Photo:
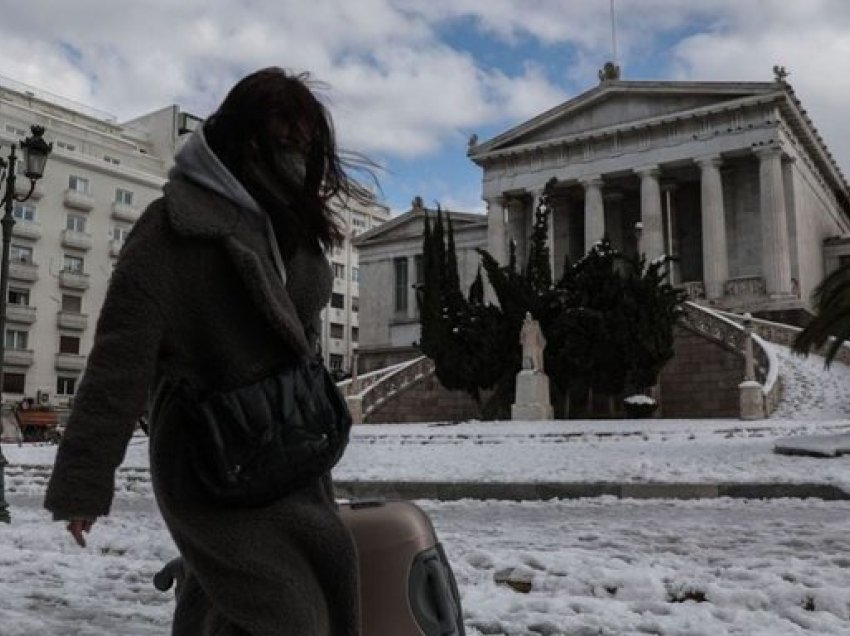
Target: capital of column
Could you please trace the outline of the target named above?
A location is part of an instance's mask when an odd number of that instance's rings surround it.
[[[678,188],[679,184],[676,180],[662,180],[660,184],[661,190],[663,192],[674,192]]]
[[[600,188],[605,184],[601,176],[601,175],[595,175],[581,179],[580,178],[580,182],[586,190],[593,187],[596,188]]]
[[[694,158],[694,162],[702,168],[719,168],[723,162],[721,156],[718,154],[713,154]]]
[[[642,178],[647,177],[654,177],[656,178],[660,176],[660,168],[657,164],[653,165],[636,168],[634,170],[635,173]]]
[[[753,153],[757,155],[761,160],[766,160],[773,157],[781,156],[784,151],[781,145],[777,144],[769,144],[771,145],[753,146],[752,149]]]

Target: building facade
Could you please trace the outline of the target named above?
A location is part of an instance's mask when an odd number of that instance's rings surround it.
[[[31,124],[46,128],[45,139],[54,144],[43,177],[37,184],[30,200],[13,206],[16,221],[11,242],[2,398],[8,402],[30,397],[65,405],[75,392],[93,342],[94,331],[111,273],[125,238],[145,207],[159,196],[179,138],[189,130],[197,119],[173,106],[122,125],[106,113],[6,80],[0,80],[0,150],[29,136]],[[22,194],[29,189],[29,181],[19,173],[16,186]]]
[[[421,198],[417,197],[409,211],[356,238],[354,242],[359,255],[360,273],[362,281],[360,299],[362,314],[357,370],[365,372],[420,355],[416,346],[420,338],[420,326],[415,285],[422,281],[422,254],[425,217],[429,215],[433,224],[437,211],[424,208]],[[455,212],[443,212],[451,218],[455,240],[461,289],[467,291],[477,275],[480,259],[477,249],[487,246],[487,219],[484,215]]]
[[[328,254],[334,276],[332,295],[329,305],[322,311],[322,325],[321,344],[325,365],[333,371],[342,374],[350,374],[355,354],[358,350],[361,335],[360,306],[361,281],[363,277],[358,251],[355,245],[357,237],[381,225],[390,218],[390,209],[377,201],[368,205],[338,201],[335,208],[344,225],[345,235],[342,244],[334,247]]]
[[[671,281],[688,289],[692,298],[721,308],[770,313],[808,310],[811,293],[826,273],[825,241],[850,232],[850,197],[846,180],[781,70],[773,82],[664,82],[619,80],[618,73],[600,74],[600,85],[482,144],[471,138],[468,156],[483,169],[483,197],[488,207],[488,250],[504,263],[510,241],[516,241],[521,262],[526,256],[533,217],[532,213],[549,179],[557,179],[551,197],[550,237],[553,269],[559,272],[566,257],[576,260],[605,235],[628,256],[640,252],[653,259],[665,253],[676,257]]]

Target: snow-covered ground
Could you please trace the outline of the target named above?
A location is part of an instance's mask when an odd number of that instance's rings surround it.
[[[470,635],[481,634],[689,634],[850,634],[850,503],[791,500],[630,501],[605,498],[592,500],[533,502],[420,502],[431,514],[458,576]],[[767,421],[707,420],[608,421],[359,426],[336,474],[337,479],[517,481],[822,482],[850,487],[850,457],[823,459],[777,455],[771,451],[776,438],[815,433],[850,432],[850,369],[837,364],[825,372],[821,360],[797,358],[778,347],[778,355],[791,370],[786,373],[785,401],[777,416]],[[97,522],[88,548],[79,550],[39,506],[55,447],[3,445],[13,523],[0,529],[0,636],[142,634],[167,634],[172,598],[153,589],[149,577],[176,552],[151,501],[145,438],[134,438],[120,472],[114,514]],[[532,583],[526,595],[495,583],[495,576],[509,571]]]

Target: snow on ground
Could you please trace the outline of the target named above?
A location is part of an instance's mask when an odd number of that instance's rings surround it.
[[[469,636],[496,634],[600,635],[645,634],[704,636],[742,635],[847,634],[850,629],[850,541],[847,531],[850,503],[791,500],[634,501],[605,498],[589,500],[536,502],[419,502],[431,515],[457,576]],[[65,535],[61,525],[49,523],[36,498],[14,497],[14,517],[0,544],[0,632],[5,636],[59,635],[110,636],[144,636],[167,633],[173,605],[171,595],[157,592],[150,583],[153,573],[176,552],[150,500],[121,502],[111,516],[96,523],[87,549],[76,548]],[[530,594],[495,584],[495,574],[506,570],[531,582]]]
[[[469,634],[568,634],[581,636],[649,633],[669,635],[850,634],[850,539],[847,532],[850,503],[791,500],[623,501],[606,499],[536,502],[421,502],[433,518],[458,576]],[[775,439],[817,433],[850,433],[850,369],[837,364],[825,373],[821,360],[796,358],[778,347],[780,359],[792,369],[786,376],[785,401],[777,416],[767,421],[697,420],[522,422],[359,426],[336,474],[337,479],[515,481],[673,481],[823,482],[850,487],[850,457],[823,459],[777,455],[771,451]],[[150,494],[146,438],[135,437],[119,472],[114,513],[96,524],[88,549],[75,547],[60,524],[51,523],[40,502],[56,447],[3,445],[13,523],[0,529],[0,636],[80,634],[86,636],[167,634],[172,606],[170,595],[154,591],[149,579],[176,551],[160,520]],[[510,570],[532,581],[532,591],[526,595],[495,584],[494,575]]]

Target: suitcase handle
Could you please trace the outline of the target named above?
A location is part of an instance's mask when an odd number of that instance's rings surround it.
[[[457,636],[457,621],[458,607],[450,593],[451,587],[446,569],[438,557],[432,557],[425,561],[424,564],[436,603],[437,614],[440,632],[440,636]]]

